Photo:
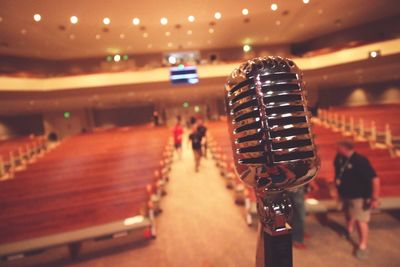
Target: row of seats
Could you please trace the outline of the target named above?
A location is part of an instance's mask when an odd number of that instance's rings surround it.
[[[24,167],[27,163],[33,160],[36,156],[40,155],[48,149],[46,140],[44,136],[37,136],[31,135],[22,137],[3,140],[0,141],[0,180],[6,179],[10,177],[16,169],[20,169]]]
[[[210,139],[209,146],[217,167],[226,184],[226,188],[227,188],[233,191],[234,201],[236,204],[244,206],[245,214],[245,220],[249,226],[253,225],[256,215],[257,217],[256,198],[254,192],[251,188],[247,187],[241,182],[234,169],[233,154],[226,121],[222,120],[222,121],[209,122]]]
[[[82,134],[66,138],[55,148],[24,170],[15,173],[14,177],[5,181],[0,184],[0,243],[0,255],[4,261],[18,255],[27,254],[36,247],[29,247],[23,251],[12,250],[17,243],[22,248],[25,241],[41,247],[39,240],[51,247],[51,239],[62,233],[70,233],[69,236],[75,236],[77,231],[84,229],[82,240],[65,240],[63,245],[68,245],[72,256],[77,256],[76,246],[88,238],[86,233],[94,233],[89,239],[98,239],[105,235],[115,234],[107,227],[107,232],[101,233],[100,226],[119,222],[115,231],[122,229],[127,232],[135,231],[135,223],[139,225],[144,237],[154,237],[156,233],[154,225],[154,214],[160,211],[159,201],[164,192],[172,157],[172,152],[168,128],[156,128],[148,126],[137,126],[133,127],[118,128]],[[43,237],[49,237],[43,242]],[[3,250],[9,251],[3,254]]]
[[[350,135],[342,130],[335,125],[326,124],[320,120],[315,120],[313,131],[315,135],[315,139],[318,149],[318,153],[321,159],[321,168],[318,174],[319,191],[315,193],[315,197],[324,199],[332,197],[332,189],[328,187],[333,187],[334,171],[333,162],[336,152],[336,142],[345,138],[352,138],[355,143],[355,150],[366,156],[372,164],[381,180],[381,193],[382,197],[389,197],[400,196],[400,169],[397,167],[400,166],[400,158],[396,156],[384,147],[375,146],[371,146],[371,142],[368,140],[357,135],[358,134]],[[371,107],[371,114],[376,114],[375,107]],[[348,110],[348,114],[353,114],[350,107]],[[389,122],[392,115],[386,115]]]
[[[382,105],[370,105],[366,106],[344,107],[333,107],[329,109],[329,111],[343,115],[347,116],[350,114],[356,120],[363,119],[366,124],[368,124],[374,121],[379,129],[383,130],[386,124],[390,124],[394,135],[400,135],[400,121],[397,119],[400,114],[400,104],[384,104]]]
[[[333,163],[336,152],[336,145],[338,141],[349,137],[344,135],[336,126],[329,127],[320,120],[316,120],[313,126],[313,131],[318,150],[318,154],[321,160],[321,167],[316,178],[312,183],[307,197],[312,204],[308,205],[309,211],[314,212],[318,212],[325,211],[332,208],[332,200],[337,197],[334,182],[334,168]],[[235,203],[245,203],[246,219],[249,224],[252,224],[252,219],[256,213],[256,201],[253,190],[245,187],[239,180],[234,170],[232,150],[227,131],[227,126],[225,121],[208,123],[212,140],[210,147],[217,165],[226,181],[227,188],[234,189]],[[369,142],[363,139],[355,138],[355,146],[357,151],[368,157],[376,170],[381,180],[381,193],[382,197],[387,199],[400,196],[400,164],[400,158],[394,156],[385,148],[371,147]],[[325,205],[326,207],[322,207],[320,203],[330,203]],[[318,202],[319,207],[313,206]],[[394,205],[388,204],[391,208]]]
[[[389,104],[385,105],[377,105],[353,107],[338,107],[326,109],[318,109],[318,116],[320,121],[328,127],[339,129],[344,135],[353,135],[359,138],[369,140],[373,145],[377,144],[381,144],[390,149],[393,154],[396,152],[395,150],[400,147],[400,123],[398,119],[400,115],[400,104]]]

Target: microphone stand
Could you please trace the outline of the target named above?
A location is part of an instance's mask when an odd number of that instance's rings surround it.
[[[280,193],[265,194],[257,195],[257,204],[258,214],[260,219],[259,234],[257,242],[256,267],[293,267],[292,256],[292,242],[291,229],[287,222],[292,212],[292,205],[288,196],[285,192],[278,192]]]

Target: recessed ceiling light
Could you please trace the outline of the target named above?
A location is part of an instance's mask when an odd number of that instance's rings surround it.
[[[99,40],[101,37],[101,35],[100,34],[96,34],[95,38],[97,39],[95,40]]]
[[[160,23],[163,25],[166,25],[168,23],[168,19],[164,17],[160,19]]]
[[[189,35],[193,34],[192,33],[192,30],[188,30],[187,33]]]
[[[170,42],[166,45],[169,47],[172,47],[173,44]]]
[[[208,39],[207,44],[211,44],[212,42],[213,41],[209,40]]]
[[[120,39],[124,39],[125,37],[125,36],[122,32],[120,35]]]
[[[118,53],[116,56],[115,54],[113,58],[115,62],[119,62],[121,59],[121,57]]]
[[[249,14],[249,10],[247,8],[243,8],[245,9],[242,9],[242,14],[244,15],[248,15]]]
[[[191,46],[192,44],[191,40],[190,42],[189,40],[187,43],[188,46]]]
[[[171,56],[168,57],[168,62],[171,64],[176,64],[177,61],[176,58],[177,57]]]
[[[0,22],[4,21],[3,20],[3,17],[0,17]]]
[[[277,26],[281,25],[281,21],[279,20],[278,20],[275,22]]]
[[[381,55],[381,51],[380,50],[376,50],[374,51],[370,51],[369,54],[370,59],[371,58],[375,58]]]
[[[141,35],[145,38],[148,38],[148,34],[149,33],[145,32]]]
[[[252,47],[249,45],[247,44],[243,46],[243,51],[247,53],[247,52],[251,51]]]
[[[73,40],[75,39],[75,35],[74,34],[70,34],[69,37],[72,41]]]
[[[132,20],[132,24],[135,25],[139,25],[140,23],[140,19],[138,18],[133,18]]]
[[[41,15],[39,14],[35,14],[33,17],[34,21],[38,22],[41,21]]]
[[[152,48],[152,44],[148,44],[147,47],[147,48],[151,49],[149,48]]]
[[[108,17],[105,17],[103,20],[103,24],[108,25],[109,25],[111,21],[110,20]]]
[[[274,4],[271,4],[271,9],[272,11],[276,11],[278,9],[278,5],[276,3],[272,3]]]
[[[170,36],[172,34],[168,31],[166,32],[165,33],[166,36]]]
[[[220,12],[216,12],[214,15],[214,18],[218,20],[222,18],[222,14]]]
[[[214,33],[214,29],[213,28],[209,28],[209,33],[212,34]]]
[[[71,16],[70,18],[70,22],[73,24],[77,24],[78,22],[78,17],[76,16]]]
[[[303,0],[304,5],[305,4],[307,4],[311,1],[309,0]]]
[[[22,29],[21,32],[21,34],[25,35],[27,32],[27,30],[26,29]]]
[[[195,21],[195,17],[191,15],[189,16],[188,17],[188,21],[190,22],[194,22]]]
[[[318,12],[319,15],[323,14],[323,9],[319,9]]]

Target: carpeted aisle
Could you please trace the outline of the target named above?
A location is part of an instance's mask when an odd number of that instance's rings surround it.
[[[220,176],[213,160],[209,159],[203,159],[201,165],[199,174],[194,172],[194,162],[192,152],[185,143],[182,160],[175,158],[170,176],[170,181],[167,187],[168,195],[162,199],[162,207],[163,211],[157,218],[157,238],[147,243],[128,250],[119,251],[79,262],[67,266],[111,266],[182,267],[223,267],[254,266],[254,252],[256,244],[256,231],[247,226],[243,217],[243,210],[234,205],[231,192],[225,189],[224,182]]]

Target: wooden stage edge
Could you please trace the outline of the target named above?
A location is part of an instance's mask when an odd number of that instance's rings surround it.
[[[63,246],[68,246],[72,258],[77,257],[79,253],[80,247],[82,242],[90,240],[101,240],[122,237],[134,233],[144,233],[141,235],[139,234],[140,239],[145,239],[154,238],[156,234],[153,218],[138,215],[126,219],[109,223],[81,229],[66,232],[37,238],[2,244],[0,246],[0,261],[8,261],[20,259],[25,257],[43,252],[48,249]]]

